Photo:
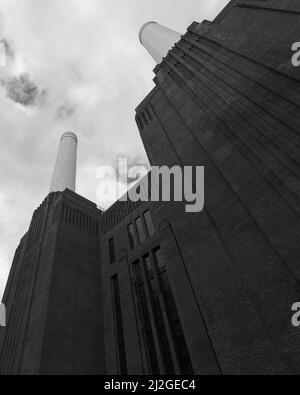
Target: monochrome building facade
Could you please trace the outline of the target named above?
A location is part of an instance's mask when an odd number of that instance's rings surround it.
[[[146,242],[136,255],[123,247],[120,256],[125,265],[110,266],[109,276],[118,273],[120,302],[125,319],[124,338],[128,345],[128,362],[130,366],[135,349],[137,359],[146,354],[139,347],[130,347],[134,324],[128,318],[128,305],[132,306],[136,291],[130,296],[129,282],[135,283],[132,265],[140,261],[146,273],[140,286],[150,287],[150,291],[145,290],[147,302],[151,304],[151,285],[147,284],[147,259],[159,247],[164,260],[186,346],[180,350],[187,350],[195,374],[299,374],[300,358],[297,345],[300,340],[300,331],[291,325],[291,305],[300,299],[299,276],[300,235],[299,166],[299,109],[300,97],[299,70],[291,65],[291,45],[296,42],[300,26],[300,6],[295,2],[270,0],[262,1],[237,0],[230,3],[214,22],[193,23],[185,34],[156,67],[155,88],[137,109],[136,119],[151,166],[205,166],[205,211],[188,215],[180,203],[153,205],[151,213],[158,239]],[[116,252],[122,246],[121,239],[128,239],[126,227],[143,214],[143,208],[132,212],[132,217],[114,227],[107,235],[111,239],[116,235]],[[162,300],[166,300],[158,275],[155,277]],[[140,337],[144,332],[139,313],[136,313]],[[113,210],[104,214],[108,217],[115,215]],[[117,270],[123,267],[123,276]],[[102,254],[106,248],[102,241]],[[176,341],[167,344],[176,346]]]
[[[74,162],[77,142],[69,133],[62,137],[55,169],[53,188],[64,192],[51,192],[33,215],[29,230],[22,239],[15,255],[3,299],[6,309],[7,326],[0,329],[0,375],[92,375],[105,373],[103,332],[102,295],[99,243],[99,219],[101,212],[95,205],[69,189],[70,183],[75,186],[76,167]]]
[[[270,373],[299,373],[300,362],[296,344],[299,340],[300,332],[290,325],[290,308],[294,300],[299,300],[299,236],[300,232],[299,209],[299,119],[299,71],[291,65],[291,43],[296,42],[300,24],[300,7],[295,2],[268,0],[264,2],[242,0],[232,2],[214,22],[195,23],[156,68],[155,88],[137,109],[137,119],[142,139],[152,165],[205,165],[205,211],[194,215],[170,216],[174,222],[183,223],[179,244],[200,311],[211,339],[222,374]],[[173,250],[165,256],[168,261],[173,262]],[[165,207],[161,214],[161,220],[171,208]]]
[[[152,22],[143,27],[140,34],[141,42],[158,63],[155,69],[155,88],[136,109],[136,120],[151,166],[205,166],[205,209],[199,213],[186,213],[184,203],[118,201],[105,213],[67,187],[61,192],[53,191],[34,215],[30,230],[24,237],[17,251],[4,297],[8,326],[0,331],[0,374],[188,374],[211,375],[300,374],[299,330],[291,325],[291,306],[300,299],[300,268],[299,132],[300,74],[291,62],[291,44],[299,39],[300,19],[300,3],[286,0],[233,0],[213,22],[193,23],[183,37]]]

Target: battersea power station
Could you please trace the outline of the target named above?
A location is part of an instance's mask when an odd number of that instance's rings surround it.
[[[6,310],[6,327],[0,328],[0,375],[300,375],[300,326],[292,324],[292,306],[300,300],[300,67],[293,60],[293,45],[300,41],[300,0],[232,0],[214,21],[194,22],[183,35],[154,22],[145,23],[140,32],[140,42],[156,61],[154,88],[136,109],[136,120],[151,166],[200,166],[205,168],[205,205],[201,212],[187,213],[183,202],[119,201],[105,212],[75,192],[76,178],[76,156],[80,141],[73,132],[65,133],[61,139],[49,194],[34,213],[28,230],[16,251],[3,300]]]

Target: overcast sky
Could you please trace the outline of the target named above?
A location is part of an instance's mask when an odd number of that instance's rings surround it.
[[[131,164],[147,164],[147,160],[134,119],[136,107],[152,88],[154,62],[140,44],[138,38],[139,28],[147,21],[154,20],[183,34],[194,20],[213,19],[230,0],[0,0],[0,39],[5,43],[7,51],[7,68],[0,67],[0,299],[4,288],[15,250],[22,235],[27,231],[33,211],[47,195],[60,136],[65,130],[73,130],[79,137],[77,192],[96,203],[97,167],[114,163],[119,156],[128,157]]]

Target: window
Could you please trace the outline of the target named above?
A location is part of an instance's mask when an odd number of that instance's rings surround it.
[[[130,248],[133,250],[136,246],[136,240],[134,226],[135,225],[131,224],[127,227],[129,240]]]
[[[154,236],[155,232],[155,230],[151,215],[149,209],[148,211],[144,213],[144,217],[146,225],[147,232],[149,237],[150,237]]]
[[[193,376],[194,372],[190,357],[185,338],[173,293],[171,287],[168,277],[165,264],[165,260],[160,248],[153,251],[154,255],[154,259],[159,276],[159,281],[160,285],[163,295],[166,307],[167,312],[168,320],[172,334],[174,345],[175,345],[178,362],[180,366],[181,374],[189,375],[189,374]]]
[[[190,356],[176,304],[166,268],[166,262],[160,247],[158,247],[151,252],[145,255],[141,261],[136,261],[133,266],[134,279],[140,314],[150,369],[152,374],[164,374],[171,375],[175,374],[175,359],[177,362],[180,370],[180,374],[193,375],[194,372]],[[162,359],[163,367],[163,372],[158,372],[160,371],[157,355],[158,351]],[[157,343],[154,342],[157,335]],[[155,349],[158,344],[159,350]]]
[[[175,374],[175,371],[170,348],[167,335],[166,330],[165,324],[163,316],[163,310],[160,301],[160,293],[159,286],[154,270],[150,255],[144,256],[144,263],[147,276],[148,284],[152,301],[153,311],[154,316],[158,334],[158,338],[161,351],[163,359],[164,369],[165,367],[165,373],[170,375]]]
[[[137,228],[138,234],[139,243],[142,244],[146,241],[146,237],[143,222],[143,220],[140,216],[136,221]]]
[[[114,316],[115,320],[116,334],[118,349],[119,369],[120,375],[127,375],[128,373],[127,367],[126,352],[124,335],[123,324],[121,305],[119,285],[118,277],[117,275],[112,278],[112,289],[114,309]]]
[[[166,272],[165,260],[163,254],[162,256],[162,252],[160,248],[156,248],[158,249],[154,250],[154,253],[156,265],[159,273]]]
[[[136,261],[133,265],[134,280],[138,301],[143,330],[145,340],[148,359],[151,372],[152,375],[159,375],[159,365],[158,360],[152,328],[150,314],[148,306],[146,291],[143,278],[142,269],[139,261]]]
[[[109,240],[109,249],[110,263],[112,264],[116,261],[115,248],[114,240],[113,238]]]

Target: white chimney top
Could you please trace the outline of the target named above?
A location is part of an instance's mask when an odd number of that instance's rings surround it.
[[[145,48],[153,58],[157,64],[161,63],[164,57],[166,57],[168,53],[181,38],[181,34],[175,31],[161,25],[155,22],[147,22],[141,29],[139,35],[140,41]]]

